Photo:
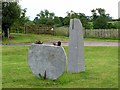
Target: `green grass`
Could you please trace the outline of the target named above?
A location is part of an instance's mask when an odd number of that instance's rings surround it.
[[[3,88],[117,88],[118,86],[118,47],[85,47],[85,57],[86,71],[84,72],[79,73],[75,74],[71,74],[66,72],[59,78],[55,81],[49,80],[41,80],[35,76],[34,76],[29,67],[27,59],[29,47],[25,46],[3,46],[2,49],[3,50],[2,55],[2,68],[3,72],[2,77],[2,84]],[[64,47],[66,52],[68,52],[68,47]],[[68,53],[67,54],[68,56]]]
[[[20,34],[14,33],[13,34],[12,32],[11,37],[10,39],[3,39],[2,44],[19,44],[23,43],[21,44],[28,43],[32,43],[38,40],[45,42],[55,42],[59,41],[59,40],[63,42],[67,42],[69,38],[66,36],[57,36],[59,35],[55,36],[53,35],[39,34],[41,35],[33,34],[22,34],[18,33]],[[118,40],[109,39],[105,39],[93,38],[85,38],[85,41],[97,41],[102,42],[100,41],[105,42],[103,41],[110,42],[117,42]]]
[[[69,40],[68,39],[68,37],[62,36],[58,36],[43,34],[38,35],[36,34],[22,34],[18,33],[20,34],[14,33],[13,34],[12,32],[11,37],[10,39],[3,39],[2,43],[5,44],[12,44],[25,43],[32,43],[39,40],[45,42],[58,41],[58,40],[63,41]]]
[[[0,89],[2,89],[2,47],[0,45]]]

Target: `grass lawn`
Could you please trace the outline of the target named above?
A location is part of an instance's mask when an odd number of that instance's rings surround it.
[[[0,45],[0,89],[2,89],[2,47]]]
[[[60,40],[60,41],[64,42],[68,41],[68,37],[64,36],[58,36],[43,34],[38,35],[36,34],[21,34],[13,33],[12,32],[11,37],[8,41],[8,39],[3,39],[2,43],[5,44],[11,44],[26,43],[32,43],[38,40],[45,42],[56,42]],[[100,41],[104,42],[102,41],[111,42],[118,42],[118,40],[108,39],[101,39],[97,38],[99,39],[95,38],[85,38],[85,41],[98,41],[96,42]]]
[[[117,88],[118,86],[118,47],[85,47],[85,57],[86,71],[81,73],[73,74],[68,73],[66,72],[59,78],[55,81],[49,80],[41,80],[35,76],[34,76],[29,67],[28,64],[27,60],[28,52],[29,47],[25,46],[3,46],[2,49],[3,50],[2,55],[2,71],[2,84],[3,88]],[[68,47],[64,47],[66,52],[68,52]]]

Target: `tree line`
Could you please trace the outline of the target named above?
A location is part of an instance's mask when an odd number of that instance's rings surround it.
[[[75,12],[71,10],[72,11],[67,11],[66,14],[68,14],[64,17],[60,17],[56,16],[54,12],[51,12],[46,9],[47,10],[41,10],[40,13],[37,14],[33,21],[32,21],[27,17],[26,16],[27,8],[23,9],[21,9],[20,5],[16,2],[2,2],[2,32],[4,32],[4,37],[8,37],[9,36],[10,30],[11,28],[15,28],[16,31],[20,31],[20,30],[22,31],[24,27],[24,25],[37,25],[41,24],[54,26],[57,27],[65,26],[69,26],[70,19],[75,18],[76,18],[80,19],[82,23],[84,28],[87,29],[110,29],[114,28],[114,29],[118,28],[119,23],[114,23],[112,22],[118,21],[120,20],[120,19],[115,20],[113,21],[112,17],[108,14],[107,15],[105,9],[99,8],[98,8],[91,10],[92,16],[87,16],[83,13],[81,13]]]
[[[43,10],[38,14],[36,16],[34,20],[32,21],[36,24],[39,24],[52,25],[59,27],[64,26],[69,26],[70,19],[75,18],[76,18],[80,19],[82,23],[84,28],[87,29],[117,29],[118,27],[118,23],[114,23],[115,21],[119,21],[119,19],[117,20],[111,19],[113,18],[109,15],[111,14],[106,14],[106,13],[105,9],[100,8],[96,8],[96,9],[91,10],[92,16],[87,16],[83,13],[77,13],[71,10],[70,12],[68,11],[67,10],[67,15],[65,17],[61,17],[55,16],[55,13],[53,12],[49,12],[48,10],[44,10],[43,12]]]

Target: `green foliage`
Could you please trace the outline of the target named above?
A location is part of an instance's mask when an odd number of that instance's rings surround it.
[[[106,29],[107,27],[107,22],[108,22],[110,18],[109,14],[105,14],[105,9],[100,8],[96,8],[96,9],[91,10],[92,14],[93,28],[96,29]],[[109,25],[109,27],[110,27],[110,26]]]
[[[16,20],[20,17],[20,13],[21,11],[20,7],[17,2],[2,2],[2,29],[4,33],[4,36],[7,37],[8,37],[8,29],[10,29],[10,28]]]
[[[58,27],[62,26],[62,19],[61,21],[60,17],[55,16],[54,18],[55,26]]]
[[[3,46],[2,49],[2,88],[118,88],[118,47],[85,47],[85,59],[86,71],[84,72],[71,74],[66,71],[65,71],[63,75],[55,81],[49,80],[50,79],[42,80],[41,79],[36,77],[32,72],[29,67],[27,58],[28,54],[29,47],[25,46]],[[68,47],[64,47],[66,53],[68,56]]]
[[[110,29],[117,29],[117,26],[115,24],[111,23],[107,23],[107,28]]]
[[[110,21],[109,23],[108,21],[107,28],[110,29],[120,29],[120,21]]]
[[[47,10],[42,11],[38,14],[37,15],[34,20],[35,24],[40,24],[53,25],[57,27],[65,26],[69,26],[70,20],[71,19],[76,18],[80,19],[82,24],[85,29],[94,29],[92,28],[97,29],[117,29],[115,28],[119,25],[108,23],[108,22],[112,21],[112,17],[109,16],[111,15],[104,13],[106,12],[105,9],[100,8],[96,8],[96,9],[91,10],[92,14],[92,16],[87,16],[83,13],[77,13],[71,10],[70,12],[68,11],[67,10],[67,15],[64,17],[59,17],[54,15],[56,14],[52,13],[51,13]],[[88,22],[92,22],[94,24],[92,24]]]
[[[82,24],[85,29],[89,29],[90,27],[90,25],[88,23],[89,19],[87,17],[84,13],[77,13],[73,11],[69,11],[71,12],[67,12],[67,15],[64,19],[64,24],[65,26],[69,26],[70,20],[71,19],[76,18],[80,19]]]
[[[38,15],[37,13],[37,17],[35,17],[34,22],[36,24],[41,24],[48,25],[52,25],[53,27],[54,23],[54,13],[47,11],[49,10],[43,10],[45,11],[41,11]]]
[[[119,30],[120,28],[120,19],[117,23],[118,27]]]
[[[88,24],[86,25],[88,25],[86,29],[93,29],[93,22],[88,22]]]
[[[53,22],[55,21],[49,18],[46,20],[46,25],[48,25],[53,26],[55,22]]]
[[[35,25],[35,23],[34,22],[29,20],[29,21],[26,22],[25,25]]]
[[[120,29],[120,20],[118,21],[115,22],[114,20],[114,27],[118,29]]]
[[[70,18],[69,17],[65,17],[64,20],[64,26],[69,26],[70,20]]]
[[[24,25],[25,25],[29,22],[31,22],[27,16],[26,18],[26,14],[27,10],[26,8],[22,10],[21,11],[21,15],[13,24],[11,28],[11,32],[18,33],[24,33]]]
[[[94,29],[106,29],[107,27],[107,21],[106,17],[102,16],[100,16],[95,20],[93,21],[93,25]]]
[[[61,21],[61,25],[64,26],[64,18],[63,17],[59,17],[60,21]]]
[[[78,16],[81,21],[82,24],[85,29],[89,29],[90,27],[88,23],[89,19],[87,17],[84,13],[78,13]]]
[[[34,20],[35,24],[41,24],[50,25],[54,25],[58,27],[63,26],[69,26],[70,20],[70,19],[75,18],[76,18],[80,19],[83,25],[83,27],[89,29],[87,28],[91,28],[92,27],[88,24],[89,18],[88,20],[87,15],[86,17],[84,13],[77,13],[73,11],[69,12],[67,12],[67,16],[63,17],[65,18],[56,16],[55,15],[54,13],[51,13],[47,10],[43,10],[45,11],[42,11],[38,14],[37,15]]]

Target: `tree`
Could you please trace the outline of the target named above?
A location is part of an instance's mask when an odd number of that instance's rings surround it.
[[[105,9],[100,8],[96,8],[96,10],[97,10],[99,15],[101,16],[105,15]]]
[[[2,29],[4,33],[4,37],[7,37],[8,39],[9,32],[8,31],[14,22],[20,17],[20,13],[21,11],[20,7],[17,2],[2,2]]]
[[[108,22],[106,18],[103,16],[99,16],[93,23],[94,30],[95,29],[106,29],[107,27],[107,22]]]
[[[59,27],[63,25],[61,21],[60,17],[55,16],[54,18],[55,26],[58,26]]]
[[[38,24],[39,19],[40,18],[36,17],[35,18],[33,21],[35,24]]]
[[[21,20],[19,20],[22,25],[24,25],[28,20],[29,22],[29,18],[27,17],[26,16],[27,8],[25,8],[21,11],[21,15],[19,19]]]
[[[98,16],[95,9],[93,9],[92,11],[91,9],[92,15],[92,21],[96,20],[96,19]]]
[[[70,19],[76,18],[80,19],[82,24],[84,28],[89,28],[88,19],[88,17],[83,13],[77,13],[71,10],[69,13],[67,10],[67,15],[64,19],[64,25],[68,26],[70,21]]]
[[[105,10],[101,8],[97,8],[92,10],[91,9],[92,14],[93,28],[96,29],[103,29],[107,28],[107,23],[109,19],[109,14],[105,14]]]
[[[54,25],[54,20],[55,14],[52,12],[47,11],[49,10],[43,10],[45,11],[40,11],[39,15],[38,13],[34,20],[35,24],[39,24],[50,25]]]
[[[59,17],[60,21],[62,26],[64,26],[64,18],[63,17]]]
[[[89,22],[88,24],[89,18],[83,13],[78,13],[79,19],[80,19],[82,24],[85,29],[89,29],[90,27]]]
[[[107,23],[107,29],[117,29],[118,27],[117,28],[117,23],[114,23],[111,22]]]
[[[27,18],[26,16],[27,8],[23,8],[25,9],[21,9],[21,13],[19,19],[18,17],[14,23],[11,28],[12,28],[12,31],[21,32],[21,33],[24,32],[24,26],[29,20],[28,16]]]
[[[40,11],[44,13],[45,18],[48,18],[49,16],[49,11],[47,10],[43,11]]]
[[[70,20],[70,18],[69,17],[65,17],[64,20],[64,26],[69,26]]]

